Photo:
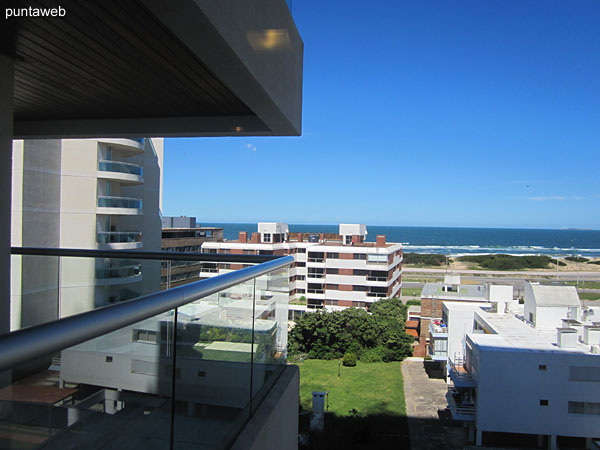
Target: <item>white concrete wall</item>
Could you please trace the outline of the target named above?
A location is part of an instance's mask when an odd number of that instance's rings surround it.
[[[484,431],[493,431],[571,436],[596,437],[600,428],[600,415],[568,414],[568,401],[600,402],[600,382],[583,382],[569,381],[569,366],[584,366],[600,368],[600,359],[597,355],[560,352],[525,351],[489,348],[480,348],[477,405],[477,427]],[[548,406],[540,406],[540,400],[548,400]],[[538,365],[545,365],[547,370],[540,370]]]

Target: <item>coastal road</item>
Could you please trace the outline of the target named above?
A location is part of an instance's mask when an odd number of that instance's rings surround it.
[[[428,275],[433,276],[442,276],[447,273],[474,275],[480,275],[475,279],[483,281],[485,279],[479,276],[495,277],[500,276],[506,279],[523,280],[523,278],[530,279],[534,277],[552,277],[552,279],[562,281],[600,281],[600,272],[567,272],[535,271],[498,271],[476,270],[466,269],[458,270],[454,269],[450,271],[444,268],[439,269],[435,268],[424,268],[402,267],[403,276],[411,273]],[[490,281],[498,281],[498,278],[491,278]]]

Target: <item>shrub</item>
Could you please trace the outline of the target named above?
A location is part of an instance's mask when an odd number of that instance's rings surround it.
[[[356,366],[357,362],[357,356],[353,353],[346,353],[343,358],[343,365],[348,367],[352,367]]]
[[[403,253],[403,264],[411,265],[432,266],[440,266],[445,265],[446,261],[446,256],[439,254],[430,254],[408,253]]]
[[[417,306],[421,305],[421,300],[411,299],[413,300],[408,300],[406,303],[407,306],[411,306],[413,305]]]
[[[371,349],[366,350],[363,354],[360,359],[363,362],[369,363],[380,362],[384,361],[384,357],[386,356],[386,348],[381,346],[376,347]]]
[[[597,260],[593,261],[589,261],[588,264],[593,264],[600,265],[600,260]]]
[[[485,269],[492,270],[516,270],[542,268],[553,268],[549,264],[556,265],[556,259],[550,257],[546,255],[531,255],[519,256],[503,254],[494,254],[490,255],[467,255],[456,258],[461,261],[472,262],[477,264]],[[567,264],[559,260],[558,264],[563,266]]]
[[[357,341],[353,341],[347,348],[345,354],[351,353],[357,356],[360,360],[364,351],[364,350]]]
[[[573,262],[584,263],[589,261],[589,259],[584,257],[576,256],[567,256],[569,257],[565,257],[565,260]]]

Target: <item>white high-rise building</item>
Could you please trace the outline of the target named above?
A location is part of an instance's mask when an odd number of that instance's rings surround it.
[[[35,247],[159,251],[161,243],[161,221],[160,217],[163,146],[163,139],[66,139],[62,140],[15,140],[13,147],[12,204],[12,246]],[[11,276],[11,329],[17,329],[84,311],[159,290],[160,262],[115,259],[26,256],[13,256]]]

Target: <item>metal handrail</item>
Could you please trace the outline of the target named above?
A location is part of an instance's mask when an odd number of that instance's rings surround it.
[[[163,313],[249,280],[290,265],[294,260],[292,256],[285,256],[277,259],[178,287],[75,315],[5,334],[0,337],[0,372],[4,371],[32,360],[61,350]]]
[[[84,249],[60,248],[20,247],[11,247],[11,255],[30,255],[41,256],[107,258],[145,259],[154,260],[176,260],[210,262],[237,263],[262,263],[278,259],[281,256],[265,255],[246,255],[201,253],[169,252],[134,251],[122,250],[106,250]]]

